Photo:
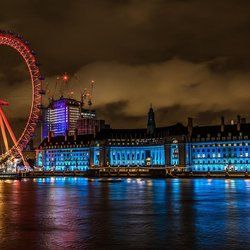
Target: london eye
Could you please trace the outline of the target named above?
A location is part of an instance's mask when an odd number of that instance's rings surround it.
[[[42,95],[45,94],[43,90],[42,85],[43,78],[40,72],[39,64],[34,51],[30,47],[29,43],[25,40],[19,35],[12,32],[7,31],[0,31],[0,46],[7,46],[15,50],[22,58],[27,67],[30,76],[32,91],[32,96],[28,118],[26,124],[21,133],[17,138],[7,117],[4,111],[4,106],[9,106],[8,100],[2,100],[0,95],[0,123],[1,133],[4,144],[4,151],[0,155],[0,164],[3,165],[7,161],[12,159],[19,158],[23,160],[23,163],[25,166],[26,162],[22,154],[25,149],[32,138],[34,134],[37,124],[40,118],[40,113],[42,105]],[[8,142],[9,138],[12,142],[10,143]]]

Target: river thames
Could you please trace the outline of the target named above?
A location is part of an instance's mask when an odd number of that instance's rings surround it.
[[[85,178],[65,178],[57,177],[42,179],[30,179],[19,181],[0,181],[0,249],[137,249],[249,249],[250,241],[250,180],[238,179],[127,179],[119,183],[104,183],[93,180],[89,181]]]

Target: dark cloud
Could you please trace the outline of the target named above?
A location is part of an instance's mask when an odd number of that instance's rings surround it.
[[[66,71],[73,75],[77,75],[77,79],[72,79],[70,86],[78,98],[80,90],[84,88],[91,79],[96,79],[95,103],[100,115],[116,127],[136,127],[145,126],[145,118],[149,103],[153,103],[157,112],[158,124],[163,125],[185,120],[187,116],[196,116],[200,123],[214,123],[222,112],[231,117],[241,112],[248,116],[250,73],[250,32],[250,2],[243,0],[220,0],[216,1],[206,0],[191,0],[187,1],[175,0],[86,0],[82,1],[58,0],[9,0],[0,3],[0,29],[10,29],[21,33],[30,41],[42,64],[42,70],[47,78],[50,90],[49,95],[56,94],[54,89],[56,76]],[[14,54],[0,48],[0,76],[2,97],[17,104],[20,117],[30,101],[28,91],[30,87],[25,69]],[[10,111],[10,117],[16,116]]]
[[[210,110],[198,111],[197,113],[197,107],[195,106],[188,106],[174,105],[172,106],[158,109],[156,113],[156,116],[158,123],[159,126],[163,126],[166,122],[166,117],[170,123],[174,123],[178,120],[187,125],[187,119],[186,114],[191,114],[189,115],[193,117],[195,127],[196,125],[219,124],[220,122],[220,117],[224,116],[226,118],[224,122],[229,123],[233,120],[236,121],[237,117],[236,118],[236,114],[241,114],[243,118],[244,117],[249,119],[249,113],[247,108],[234,111],[227,109]]]
[[[0,15],[2,19],[1,23],[3,27],[15,30],[24,34],[38,51],[46,69],[49,73],[62,68],[74,70],[87,63],[106,60],[114,60],[125,63],[137,63],[141,64],[164,61],[175,56],[188,60],[201,61],[224,56],[231,58],[236,57],[240,60],[249,56],[249,48],[250,36],[248,31],[250,23],[249,16],[250,2],[246,1],[222,0],[213,3],[209,0],[180,1],[174,0],[170,1],[158,0],[133,0],[127,1],[89,0],[81,1],[57,0],[51,1],[47,0],[27,1],[12,0],[1,4]]]
[[[107,123],[111,124],[112,127],[127,128],[139,127],[143,125],[146,126],[147,122],[145,115],[133,115],[133,113],[127,113],[126,110],[128,105],[128,101],[119,101],[117,102],[113,102],[98,106],[96,108],[98,111],[98,115],[104,119],[105,119]]]

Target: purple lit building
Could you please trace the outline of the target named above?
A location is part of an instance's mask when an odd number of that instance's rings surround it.
[[[47,108],[44,112],[44,122],[42,131],[42,135],[43,139],[47,137],[49,132],[54,134],[52,135],[56,136],[64,135],[67,133],[72,136],[75,132],[77,120],[79,119],[81,111],[81,104],[80,102],[73,99],[61,97],[60,99],[56,100],[52,100]]]

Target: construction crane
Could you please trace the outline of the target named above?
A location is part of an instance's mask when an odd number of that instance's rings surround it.
[[[67,93],[65,94],[72,95],[73,93],[74,92],[69,92],[69,85],[68,83],[70,79],[69,75],[65,72],[64,74],[57,76],[55,81],[55,85],[51,85],[51,86],[50,90],[49,87],[48,83],[45,87],[46,92],[48,95],[49,100],[52,100],[57,97],[56,96],[59,91],[60,95],[60,96],[64,96],[65,90]]]
[[[81,107],[82,109],[85,105],[85,101],[86,102],[88,96],[88,92],[86,88],[85,87],[84,91],[82,91],[80,92],[81,96]]]
[[[69,76],[66,72],[59,78],[61,81],[61,89],[60,93],[61,91],[61,96],[65,95],[64,94],[64,90],[66,90],[67,93],[68,91],[68,86],[69,88],[68,84],[69,80]]]
[[[89,110],[90,110],[93,103],[92,104],[93,93],[94,83],[96,83],[92,80],[90,84],[90,90],[88,94],[88,102]]]

